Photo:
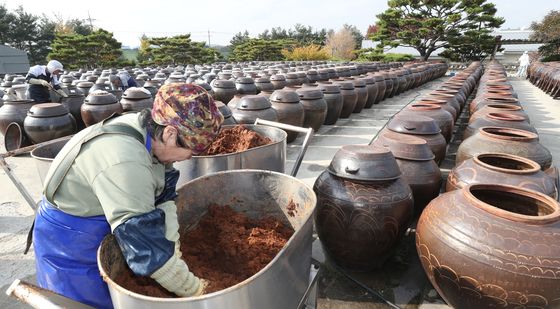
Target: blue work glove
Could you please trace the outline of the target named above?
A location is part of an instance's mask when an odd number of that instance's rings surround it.
[[[180,172],[176,169],[172,169],[165,172],[165,183],[164,188],[161,194],[155,198],[155,204],[156,206],[165,202],[175,199],[178,195],[176,192],[176,185],[178,181]]]

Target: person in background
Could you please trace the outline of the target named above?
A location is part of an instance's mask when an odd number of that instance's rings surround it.
[[[162,86],[156,95],[152,109],[146,109],[141,112],[114,116],[83,130],[72,137],[55,158],[45,179],[42,198],[34,223],[33,238],[38,284],[42,287],[96,308],[111,308],[112,304],[107,285],[103,281],[98,270],[96,252],[103,238],[110,233],[114,235],[128,265],[135,275],[151,277],[167,290],[181,297],[196,296],[204,293],[206,282],[193,274],[181,258],[176,203],[176,185],[180,172],[172,167],[173,162],[186,160],[204,151],[215,139],[224,119],[211,96],[201,87],[193,84],[176,83]]]
[[[63,66],[58,60],[50,60],[47,65],[36,65],[30,68],[27,74],[26,79],[29,86],[28,90],[29,94],[29,98],[34,100],[35,102],[40,103],[50,102],[50,90],[52,89],[59,95],[63,97],[69,97],[61,88],[58,78],[63,71]]]
[[[110,75],[110,81],[113,89],[122,89],[123,91],[131,87],[138,87],[138,85],[135,80],[131,77],[129,73],[125,71],[120,71],[122,72],[119,72],[115,75]]]
[[[530,58],[527,51],[526,50],[518,60],[519,62],[519,67],[516,75],[519,77],[526,77],[528,67],[530,63]]]

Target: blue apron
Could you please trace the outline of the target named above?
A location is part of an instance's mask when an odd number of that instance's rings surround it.
[[[97,250],[104,237],[112,231],[104,215],[89,217],[80,217],[67,214],[61,211],[52,204],[43,195],[35,220],[33,232],[33,239],[36,263],[37,281],[40,287],[50,290],[77,301],[98,308],[113,308],[107,285],[102,279],[97,264]],[[146,148],[150,153],[151,147],[151,141],[149,133],[146,139]],[[92,134],[92,137],[107,133],[118,133],[115,131],[106,131]],[[72,163],[76,158],[69,157]],[[84,143],[92,139],[88,138]]]

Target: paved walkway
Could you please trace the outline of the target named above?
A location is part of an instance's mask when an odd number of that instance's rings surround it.
[[[339,120],[335,126],[322,126],[312,140],[297,176],[311,187],[317,176],[327,167],[335,153],[344,144],[368,144],[385,124],[389,118],[406,105],[438,86],[446,78],[442,78],[382,102],[371,109],[365,109],[359,114],[353,114],[350,118]],[[0,308],[28,308],[23,305],[3,295],[9,284],[15,279],[23,279],[34,282],[34,272],[33,251],[26,255],[22,255],[28,230],[34,214],[4,172],[0,172]],[[404,308],[438,308],[447,307],[430,287],[421,268],[415,261],[413,248],[414,237],[411,235],[406,238],[394,259],[383,269],[375,273],[352,274],[371,288],[376,289],[387,299]],[[549,149],[553,155],[555,165],[560,167],[560,101],[554,100],[525,80],[513,79],[511,81],[532,123],[540,133],[541,143]],[[387,308],[385,304],[339,274],[327,263],[324,268],[327,270],[319,281],[319,291],[318,308],[324,309],[337,308]],[[20,181],[24,184],[35,200],[40,198],[41,185],[33,160],[28,156],[7,159],[10,165]],[[295,142],[288,146],[288,157],[286,171],[290,171],[302,140],[300,136]],[[320,247],[317,242],[314,246],[314,256],[322,260]],[[4,151],[3,147],[0,143],[0,151]]]

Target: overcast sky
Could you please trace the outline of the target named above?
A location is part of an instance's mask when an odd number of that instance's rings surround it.
[[[210,31],[210,44],[227,45],[234,34],[240,31],[248,30],[251,36],[255,36],[266,29],[279,26],[287,29],[298,23],[311,26],[315,29],[327,28],[337,30],[345,23],[357,26],[364,34],[369,24],[375,23],[375,16],[387,8],[387,1],[383,0],[253,0],[206,0],[190,1],[186,0],[132,1],[106,1],[102,0],[94,1],[59,0],[54,1],[40,0],[1,0],[11,11],[21,4],[25,11],[35,14],[45,14],[52,18],[58,16],[67,19],[77,18],[86,20],[90,15],[94,26],[103,28],[113,33],[115,38],[126,46],[138,46],[140,37],[143,33],[149,36],[169,36],[187,33],[196,41],[208,41],[208,31]],[[517,28],[528,27],[532,21],[540,21],[551,9],[560,10],[560,0],[493,0],[498,9],[497,15],[507,18],[503,28]]]

